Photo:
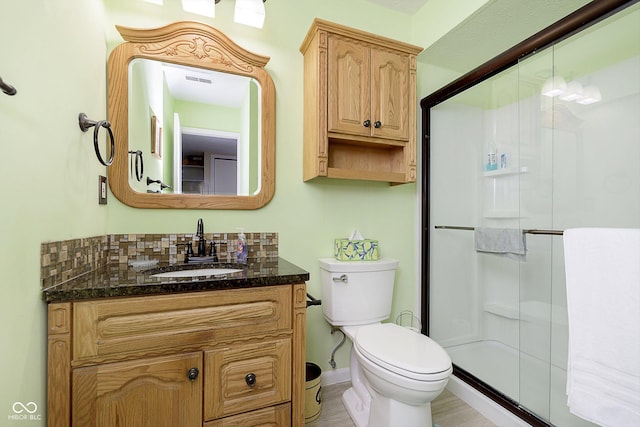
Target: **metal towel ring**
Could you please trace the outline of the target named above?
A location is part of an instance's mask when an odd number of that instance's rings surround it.
[[[129,151],[129,155],[130,154],[135,156],[135,175],[138,182],[142,181],[143,175],[143,154],[141,150],[137,150],[135,151]],[[131,162],[131,173],[133,177],[133,166],[134,162],[132,157]]]
[[[105,166],[110,166],[113,161],[115,150],[115,144],[113,132],[112,133],[110,122],[106,120],[98,121],[89,120],[85,113],[80,113],[78,118],[80,129],[84,132],[88,131],[89,128],[94,127],[94,149],[97,157],[100,163]],[[98,136],[100,128],[105,128],[108,132],[110,140],[110,158],[105,162],[100,153],[98,141]]]

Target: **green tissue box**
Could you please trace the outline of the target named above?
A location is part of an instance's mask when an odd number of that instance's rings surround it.
[[[344,238],[346,239],[335,239],[334,254],[335,259],[341,261],[373,261],[378,260],[378,241],[369,239],[359,240],[351,240]]]

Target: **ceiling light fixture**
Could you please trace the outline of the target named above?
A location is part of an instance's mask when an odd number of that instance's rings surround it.
[[[213,1],[215,0],[181,0],[183,10],[185,11],[203,16],[214,18],[215,16],[215,4],[221,0]]]
[[[559,99],[566,101],[573,101],[583,97],[583,88],[580,82],[574,80],[574,81],[569,82],[566,86],[564,93],[559,96]]]
[[[598,102],[602,99],[600,91],[597,86],[591,85],[584,88],[583,95],[582,97],[576,100],[576,103],[586,105]]]
[[[567,85],[564,79],[560,76],[556,75],[546,80],[543,86],[542,91],[542,95],[550,97],[554,97],[563,94],[567,88]]]
[[[265,17],[265,9],[264,2],[267,0],[236,0],[234,16],[234,21],[239,23],[257,28],[263,28]]]
[[[266,13],[264,4],[267,0],[236,0],[234,14],[234,21],[238,23],[258,28],[263,28]],[[192,13],[213,18],[215,17],[215,6],[222,0],[181,0],[183,10]],[[163,0],[144,0],[150,2],[159,2],[161,5]]]

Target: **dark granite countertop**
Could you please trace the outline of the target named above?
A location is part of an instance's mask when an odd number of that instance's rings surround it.
[[[275,258],[239,264],[215,263],[158,265],[154,267],[137,268],[124,264],[109,265],[42,290],[42,297],[45,302],[67,302],[79,300],[114,297],[169,294],[199,291],[254,287],[301,283],[309,279],[308,272],[281,258]],[[221,276],[209,276],[178,278],[158,278],[150,275],[184,268],[195,269],[212,267],[221,268],[236,268],[242,271]]]

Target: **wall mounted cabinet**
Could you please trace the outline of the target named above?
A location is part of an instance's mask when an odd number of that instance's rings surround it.
[[[406,183],[415,181],[416,156],[416,57],[422,48],[317,19],[313,23],[300,49],[304,56],[304,181],[319,177],[356,179]]]

